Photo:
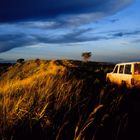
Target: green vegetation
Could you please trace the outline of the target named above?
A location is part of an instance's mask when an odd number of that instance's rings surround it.
[[[140,109],[139,98],[140,100],[139,89],[133,89],[129,90],[124,87],[118,87],[115,85],[107,85],[105,81],[105,74],[113,68],[113,65],[109,65],[102,63],[97,63],[93,62],[83,63],[79,61],[58,60],[50,61],[40,60],[38,59],[34,61],[29,61],[22,63],[18,63],[9,67],[7,72],[3,73],[0,80],[0,139],[5,140],[22,140],[29,139],[46,140],[44,139],[53,140],[100,140],[104,139],[113,140],[136,139],[138,132],[135,126],[139,126]]]

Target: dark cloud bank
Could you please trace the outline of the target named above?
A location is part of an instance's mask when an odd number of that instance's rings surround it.
[[[21,22],[27,25],[27,24],[31,27],[36,27],[37,26],[36,22],[40,21],[42,26],[39,26],[39,28],[46,27],[53,30],[55,28],[63,27],[73,25],[71,24],[83,25],[86,23],[90,22],[94,22],[94,21],[106,16],[112,15],[128,6],[132,1],[133,0],[68,0],[70,1],[62,0],[1,0],[0,3],[0,23],[3,24],[14,24],[18,26]],[[16,31],[11,34],[6,34],[0,35],[0,52],[4,52],[14,48],[27,46],[28,45],[33,45],[39,43],[73,43],[89,41],[95,41],[105,39],[109,39],[115,37],[119,37],[127,35],[131,35],[135,33],[126,33],[118,32],[106,37],[107,36],[102,36],[98,35],[90,37],[87,36],[85,37],[82,36],[83,34],[88,32],[90,30],[88,29],[79,29],[77,30],[72,30],[72,31],[68,33],[55,38],[49,37],[45,37],[40,34],[36,33],[37,34],[27,33],[20,33]],[[46,20],[49,24],[45,26],[43,23],[45,21],[46,23]],[[117,20],[112,20],[113,23]],[[53,25],[51,24],[53,21]]]
[[[103,13],[106,15],[111,14],[120,10],[127,6],[133,1],[131,0],[68,0],[70,1],[66,0],[1,0],[0,3],[0,22],[6,22],[23,20],[27,20],[35,19],[33,20],[40,19],[53,19],[59,16],[70,15],[75,15],[91,13]]]
[[[23,34],[25,33],[16,34],[0,35],[0,52],[4,52],[10,50],[14,48],[21,47],[29,45],[33,45],[41,43],[52,44],[57,44],[74,43],[84,42],[95,41],[106,40],[110,39],[114,39],[122,37],[131,37],[136,35],[140,35],[140,30],[134,31],[127,31],[119,32],[105,33],[101,35],[99,34],[94,36],[94,35],[90,37],[88,36],[83,36],[86,32],[87,34],[89,30],[90,32],[90,28],[88,29],[74,30],[64,35],[58,36],[54,38],[51,37],[53,36],[44,36],[41,34]]]

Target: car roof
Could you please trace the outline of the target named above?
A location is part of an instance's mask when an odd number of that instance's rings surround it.
[[[140,63],[140,61],[136,61],[138,62],[128,62],[118,63],[115,65],[119,65],[130,64]]]

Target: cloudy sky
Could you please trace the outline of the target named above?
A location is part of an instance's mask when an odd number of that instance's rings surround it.
[[[93,54],[91,59],[94,61],[129,61],[140,60],[140,7],[140,0],[68,0],[19,0],[0,0],[0,61],[9,60],[15,60],[19,58],[32,59],[36,58],[51,59],[81,59],[81,53],[89,50]]]

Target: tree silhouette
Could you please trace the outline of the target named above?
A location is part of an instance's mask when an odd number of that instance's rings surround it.
[[[18,63],[23,63],[25,60],[23,58],[17,59],[16,63],[17,62]]]
[[[84,61],[87,62],[88,62],[90,58],[92,55],[92,53],[90,52],[83,52],[81,56],[82,56]]]

